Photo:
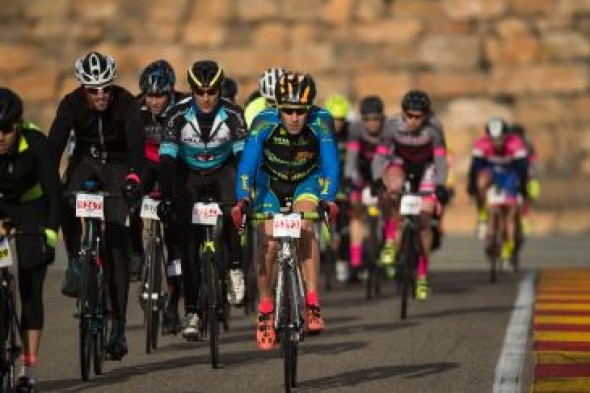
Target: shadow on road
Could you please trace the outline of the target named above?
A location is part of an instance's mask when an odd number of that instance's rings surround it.
[[[210,359],[209,353],[193,356],[188,356],[139,365],[115,368],[101,376],[93,376],[89,382],[83,382],[79,379],[68,379],[49,381],[40,381],[39,386],[39,391],[74,392],[81,392],[94,387],[116,385],[124,382],[133,377],[149,375],[150,373],[189,367],[199,367],[203,372],[203,367],[208,368]],[[223,362],[222,368],[240,367],[254,363],[277,361],[281,358],[278,344],[275,350],[268,352],[261,352],[254,348],[250,351],[228,352],[224,354],[221,348],[220,358]],[[300,345],[302,355],[330,355],[359,350],[367,346],[367,343],[355,341],[326,344],[313,344],[311,338]],[[109,362],[106,366],[109,370],[111,366],[118,364]],[[305,362],[305,357],[301,357],[301,361]]]
[[[359,386],[367,382],[385,379],[398,376],[404,376],[407,378],[418,378],[433,374],[441,373],[458,367],[460,364],[453,362],[442,362],[438,363],[433,363],[406,365],[402,365],[382,367],[366,368],[345,372],[335,375],[312,380],[303,381],[298,384],[298,391],[306,391],[332,389],[342,387],[346,387]]]

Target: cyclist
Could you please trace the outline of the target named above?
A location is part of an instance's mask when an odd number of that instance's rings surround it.
[[[231,102],[236,103],[236,96],[238,92],[238,85],[235,79],[226,76],[226,77],[222,86],[221,93],[221,97],[227,99]]]
[[[22,369],[17,384],[16,392],[35,392],[36,368],[41,334],[44,322],[43,296],[43,286],[48,264],[53,262],[55,256],[54,249],[57,237],[60,197],[60,182],[52,152],[46,137],[36,125],[22,118],[23,104],[19,96],[11,90],[3,87],[0,90],[0,219],[8,218],[17,230],[30,231],[39,231],[39,236],[24,235],[15,237],[18,255],[18,278],[21,308],[20,326],[22,334],[23,352],[21,356]],[[0,346],[4,344],[6,337],[0,337]]]
[[[360,282],[358,275],[362,264],[362,249],[364,221],[364,208],[361,197],[363,189],[372,184],[372,175],[371,166],[377,147],[380,142],[384,124],[386,120],[383,101],[380,97],[373,95],[362,98],[360,104],[361,121],[354,122],[351,126],[347,146],[347,151],[344,176],[351,188],[350,197],[351,210],[350,227],[350,260],[351,270],[350,283]],[[384,222],[387,236],[381,259],[386,264],[393,265],[393,250],[394,232],[393,219],[390,218]]]
[[[527,198],[523,203],[521,210],[521,220],[524,234],[526,235],[530,234],[531,230],[530,216],[531,204],[539,198],[541,193],[541,186],[539,180],[537,165],[537,158],[536,149],[531,140],[527,136],[523,124],[515,123],[510,126],[510,132],[519,136],[523,141],[527,150],[527,159],[529,168],[528,172],[527,189]]]
[[[153,190],[160,176],[159,167],[159,147],[163,137],[163,131],[165,120],[177,103],[185,98],[187,95],[174,90],[176,78],[174,70],[166,60],[158,60],[146,66],[139,79],[141,112],[141,118],[145,134],[145,161],[141,177],[141,186],[142,194],[146,195]],[[180,295],[181,277],[168,275],[169,296],[163,323],[164,330],[175,333],[179,330],[180,322],[178,315],[178,303]],[[167,250],[168,266],[180,263],[180,246],[178,242],[179,237],[174,235],[173,223],[164,223],[164,236]],[[139,215],[139,208],[131,219],[131,232],[132,244],[136,254],[140,255],[139,259],[143,261],[143,222]],[[141,275],[141,267],[135,274]]]
[[[277,107],[264,110],[255,119],[238,168],[236,191],[238,202],[231,212],[236,227],[242,228],[242,214],[251,203],[254,212],[278,212],[288,198],[292,198],[294,212],[316,211],[319,202],[329,209],[331,221],[336,218],[338,208],[333,201],[338,188],[339,170],[336,145],[333,138],[332,123],[330,113],[312,104],[316,94],[314,81],[309,75],[296,72],[286,72],[280,78],[276,86]],[[257,333],[257,342],[260,350],[271,350],[274,344],[275,336],[273,321],[272,278],[277,251],[277,243],[272,237],[272,222],[264,222],[258,226],[258,237],[260,241],[258,284],[260,297]],[[302,228],[302,237],[300,245],[300,253],[306,285],[306,325],[311,332],[321,332],[324,328],[324,322],[320,312],[320,305],[318,293],[318,280],[319,268],[318,245],[310,222],[304,222]],[[324,188],[320,187],[320,178],[325,179]],[[252,192],[255,196],[250,203]]]
[[[250,128],[255,117],[258,114],[265,109],[275,105],[275,87],[278,80],[285,71],[281,68],[277,67],[273,67],[266,70],[261,76],[259,80],[259,90],[260,96],[249,102],[245,108],[244,114],[247,126]]]
[[[377,148],[372,167],[374,181],[373,190],[378,191],[384,185],[387,191],[387,196],[397,203],[405,180],[411,180],[412,190],[432,192],[430,196],[422,198],[421,211],[420,246],[420,254],[418,259],[416,289],[415,295],[418,300],[425,300],[428,295],[427,274],[429,258],[432,244],[431,218],[439,202],[444,205],[449,200],[449,192],[445,186],[447,174],[446,145],[442,126],[433,113],[429,97],[425,92],[418,90],[410,90],[403,96],[401,104],[402,112],[395,115],[386,121],[380,144]]]
[[[493,117],[487,121],[485,128],[485,135],[475,142],[472,152],[472,158],[468,180],[468,193],[475,198],[477,207],[479,224],[488,225],[486,229],[486,250],[491,246],[491,238],[492,232],[489,226],[492,221],[488,220],[487,201],[487,191],[490,186],[494,185],[507,195],[507,207],[501,210],[507,224],[503,229],[503,242],[500,257],[502,262],[511,261],[515,245],[515,216],[518,211],[518,193],[526,197],[527,193],[528,164],[526,146],[520,137],[513,133],[509,133],[509,128],[505,121],[498,117]]]
[[[348,249],[350,245],[348,229],[349,222],[348,190],[344,187],[346,182],[341,179],[340,185],[340,189],[336,197],[336,202],[339,208],[339,212],[333,235],[332,248],[337,252],[338,258],[336,265],[336,279],[342,282],[347,280],[349,275],[348,263],[349,255]],[[325,99],[324,104],[325,109],[331,114],[334,121],[334,135],[337,145],[340,164],[343,168],[346,158],[346,147],[350,125],[348,118],[350,108],[350,104],[348,100],[345,96],[338,94],[332,94]],[[344,176],[344,171],[340,174]]]
[[[198,270],[195,266],[195,261],[199,259],[196,244],[202,233],[191,225],[193,202],[202,194],[203,190],[211,191],[216,199],[222,202],[235,202],[234,184],[236,175],[235,162],[232,158],[238,159],[243,148],[246,129],[241,107],[219,96],[224,79],[224,71],[216,62],[209,60],[202,60],[194,63],[187,71],[187,79],[192,91],[192,96],[177,105],[170,117],[165,129],[164,139],[159,149],[161,172],[169,175],[161,178],[163,198],[159,206],[159,214],[166,221],[175,214],[182,234],[188,235],[182,246],[182,264],[186,319],[182,332],[183,336],[188,339],[200,339],[199,322],[198,296],[200,283]],[[242,303],[245,290],[240,251],[240,242],[237,230],[230,222],[224,226],[225,233],[224,237],[229,243],[229,282],[228,299],[230,303],[236,305]]]
[[[79,191],[86,180],[97,179],[104,191],[114,196],[122,195],[126,198],[109,198],[105,200],[105,266],[112,310],[112,329],[106,350],[113,359],[120,360],[128,351],[125,333],[126,313],[129,285],[129,267],[128,258],[129,232],[126,224],[129,204],[134,203],[141,196],[139,186],[144,154],[144,134],[137,100],[129,91],[113,83],[116,76],[116,66],[112,57],[96,52],[90,52],[76,61],[75,72],[80,86],[65,96],[60,103],[48,136],[56,158],[61,158],[71,130],[76,135],[76,145],[65,173],[65,188],[70,192]],[[77,296],[77,257],[81,244],[81,222],[75,216],[72,203],[65,203],[62,222],[69,263],[63,293],[70,296]]]

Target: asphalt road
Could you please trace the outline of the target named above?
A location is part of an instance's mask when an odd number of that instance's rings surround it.
[[[387,287],[382,297],[372,301],[365,300],[362,287],[338,287],[333,292],[321,294],[327,329],[323,335],[306,338],[300,347],[298,391],[369,392],[491,392],[496,366],[522,274],[502,276],[497,284],[489,284],[480,242],[469,238],[449,238],[444,249],[433,259],[431,281],[433,292],[427,303],[411,303],[408,320],[399,320],[399,300],[393,287]],[[257,350],[254,339],[254,317],[245,317],[242,310],[234,310],[229,331],[221,336],[220,356],[224,366],[214,371],[209,364],[208,342],[190,343],[179,337],[164,336],[156,353],[145,355],[143,318],[135,296],[137,289],[136,283],[131,287],[128,333],[130,354],[120,362],[107,362],[103,376],[93,376],[90,382],[84,383],[79,377],[77,320],[72,317],[74,302],[58,293],[65,263],[63,253],[48,274],[45,291],[46,329],[44,333],[39,366],[39,391],[62,392],[251,392],[283,392],[282,362],[277,350],[265,354]],[[553,237],[529,240],[523,259],[525,268],[588,264],[589,247],[586,237],[567,238]],[[530,367],[523,371],[523,378],[528,382]]]

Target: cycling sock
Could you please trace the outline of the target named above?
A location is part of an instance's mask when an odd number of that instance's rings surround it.
[[[361,266],[362,262],[362,245],[358,244],[351,244],[350,249],[350,261],[351,265],[353,268],[357,268]]]
[[[274,309],[274,303],[272,299],[273,298],[261,298],[258,307],[259,313],[266,314],[272,313]]]
[[[484,207],[484,208],[478,211],[478,219],[481,221],[487,221],[488,219],[489,214],[487,208]]]
[[[418,260],[417,273],[417,277],[420,278],[425,278],[427,274],[428,268],[428,262],[429,264],[428,258],[424,256],[420,256]]]
[[[319,297],[317,292],[313,291],[307,291],[306,300],[307,307],[308,306],[312,306],[319,307]]]
[[[391,241],[391,242],[395,240],[397,232],[397,222],[395,219],[391,218],[385,218],[384,223],[385,240],[386,242]]]
[[[22,366],[19,376],[24,376],[33,382],[36,381],[37,376],[36,373],[36,369],[37,357],[32,355],[27,356],[23,354],[20,358]]]
[[[501,258],[503,259],[507,259],[511,258],[514,250],[514,241],[510,240],[507,240],[503,242],[501,253]]]

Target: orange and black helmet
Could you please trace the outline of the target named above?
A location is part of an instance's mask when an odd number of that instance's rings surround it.
[[[279,78],[275,91],[278,107],[309,107],[312,105],[316,95],[315,83],[312,77],[308,74],[290,71],[285,73]]]

